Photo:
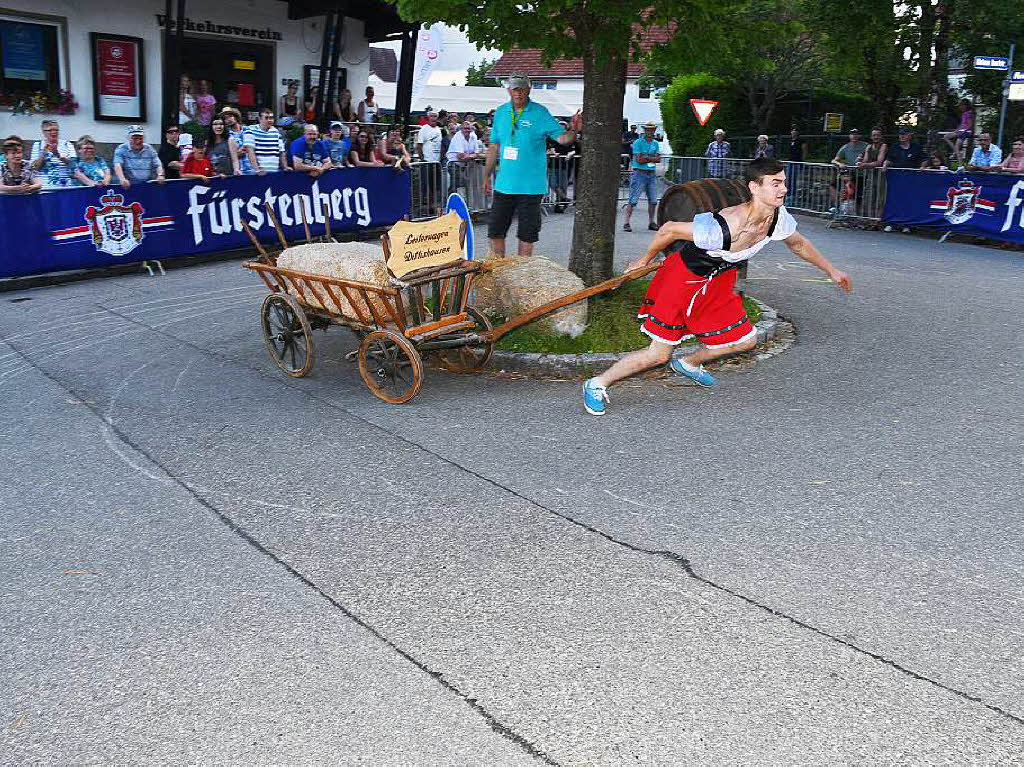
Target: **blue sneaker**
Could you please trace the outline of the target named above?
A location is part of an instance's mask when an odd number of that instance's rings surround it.
[[[606,404],[609,400],[605,387],[597,383],[595,379],[591,378],[584,382],[583,386],[585,410],[589,413],[596,416],[601,416],[605,414]]]
[[[668,364],[672,371],[689,378],[701,386],[706,387],[710,387],[715,385],[717,381],[713,375],[706,371],[702,365],[696,368],[687,365],[679,358],[675,358]]]

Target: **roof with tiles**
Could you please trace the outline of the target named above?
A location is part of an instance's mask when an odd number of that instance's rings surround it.
[[[550,66],[544,66],[542,62],[542,51],[538,49],[513,49],[502,56],[487,73],[491,77],[502,78],[514,73],[521,73],[533,78],[569,78],[584,77],[583,59],[558,59],[552,62]],[[645,53],[657,46],[668,42],[676,31],[673,25],[669,27],[654,27],[642,32],[641,47]],[[628,65],[627,77],[632,78],[641,76],[646,71],[641,63],[632,62]]]

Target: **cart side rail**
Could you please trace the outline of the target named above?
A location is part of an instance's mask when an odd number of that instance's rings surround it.
[[[399,290],[390,286],[381,286],[359,281],[302,272],[262,263],[249,261],[244,263],[244,267],[256,272],[272,292],[284,292],[292,294],[303,304],[315,310],[321,310],[333,316],[349,317],[366,326],[385,327],[392,324],[404,332],[406,320]]]

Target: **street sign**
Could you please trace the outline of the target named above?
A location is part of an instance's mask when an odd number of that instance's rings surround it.
[[[824,133],[840,133],[842,129],[844,115],[841,113],[826,113],[824,116]]]
[[[1024,83],[1024,71],[1015,71],[1011,73],[1010,78],[1010,83]]]
[[[1008,59],[1004,57],[975,56],[973,59],[973,68],[978,69],[1006,71],[1009,67]]]
[[[1007,98],[1010,101],[1024,101],[1024,82],[1015,82],[1010,84],[1008,89]]]
[[[709,119],[712,113],[717,106],[719,102],[710,100],[691,99],[690,103],[692,107],[699,125],[704,126]]]

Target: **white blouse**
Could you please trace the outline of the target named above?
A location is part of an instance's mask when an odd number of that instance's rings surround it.
[[[696,247],[706,251],[710,256],[733,263],[737,263],[751,258],[773,240],[784,240],[797,231],[797,224],[795,220],[782,205],[779,209],[775,229],[770,236],[741,251],[732,252],[722,249],[724,244],[722,228],[712,212],[697,214],[693,220],[693,241]]]

